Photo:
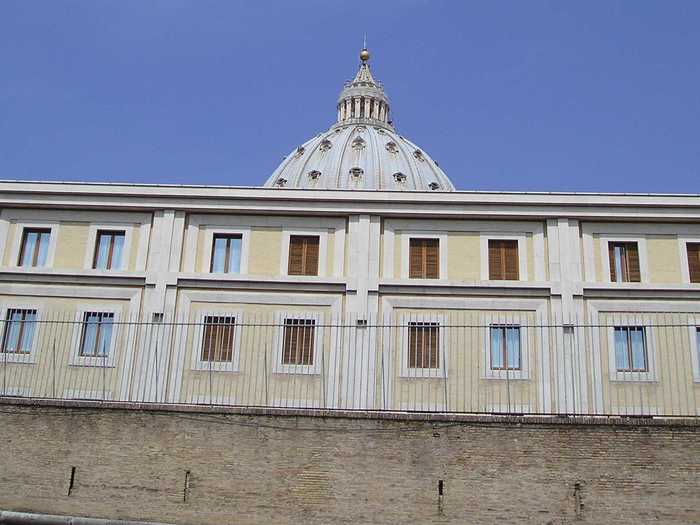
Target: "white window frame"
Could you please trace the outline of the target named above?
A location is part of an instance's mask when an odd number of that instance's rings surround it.
[[[690,274],[688,261],[687,244],[690,243],[700,243],[700,237],[679,236],[678,240],[679,246],[679,252],[681,264],[681,276],[683,283],[696,287],[700,287],[700,283],[690,283]]]
[[[201,263],[200,273],[211,273],[219,275],[244,275],[248,274],[250,239],[251,227],[221,227],[207,226],[204,231],[203,240],[206,251]],[[241,235],[240,273],[227,272],[211,272],[211,266],[213,254],[213,240],[215,235]]]
[[[223,310],[201,312],[199,315],[199,324],[195,328],[196,332],[195,343],[193,350],[191,365],[192,370],[201,371],[234,372],[240,372],[240,358],[241,332],[244,316],[242,310]],[[202,351],[202,346],[204,339],[204,325],[206,317],[235,317],[234,330],[234,337],[231,362],[216,362],[205,361],[201,359]]]
[[[133,235],[133,224],[123,223],[91,223],[89,229],[87,246],[83,265],[85,269],[101,272],[111,272],[126,271],[129,266]],[[119,268],[103,269],[93,268],[97,246],[97,231],[124,231],[124,241],[122,253],[121,264]]]
[[[400,377],[405,379],[408,378],[433,378],[440,379],[447,378],[449,367],[449,358],[447,350],[449,347],[447,343],[449,329],[445,329],[446,321],[446,316],[441,314],[404,314],[399,317],[399,321],[401,328],[398,344],[400,349]],[[411,368],[408,366],[409,362],[409,323],[438,323],[438,337],[439,367],[435,368]]]
[[[327,274],[328,242],[328,228],[310,228],[306,229],[284,230],[282,237],[282,244],[280,266],[280,276],[287,277],[291,279],[305,279],[317,277],[325,277]],[[290,238],[297,235],[302,236],[319,236],[319,251],[318,272],[317,276],[301,275],[289,275],[288,270],[289,258]]]
[[[15,234],[11,251],[10,266],[21,268],[25,268],[20,265],[19,256],[25,229],[50,229],[50,237],[45,264],[31,267],[26,267],[26,269],[37,268],[53,268],[55,256],[59,226],[59,222],[49,221],[43,221],[29,222],[17,221],[15,224]]]
[[[647,246],[646,238],[642,236],[636,235],[612,234],[614,235],[600,234],[600,247],[602,262],[603,282],[626,285],[648,283],[649,281]],[[612,281],[610,273],[609,244],[617,242],[636,242],[639,256],[640,276],[640,283],[630,282],[620,282]]]
[[[277,327],[275,331],[275,337],[274,348],[276,349],[273,367],[273,373],[288,374],[316,375],[321,373],[322,369],[321,365],[323,352],[323,329],[322,325],[323,315],[320,313],[314,313],[310,314],[306,313],[289,311],[290,312],[277,312],[275,316]],[[312,365],[299,365],[283,364],[282,362],[284,351],[284,335],[285,319],[310,319],[315,321],[314,336],[314,357]]]
[[[116,359],[117,340],[121,334],[121,325],[119,324],[121,311],[119,307],[99,305],[100,304],[91,304],[87,305],[83,305],[77,310],[75,318],[75,328],[73,336],[72,351],[70,355],[69,362],[69,366],[102,367],[112,368],[115,367]],[[85,356],[80,356],[80,347],[83,328],[83,320],[86,313],[110,313],[114,314],[113,321],[113,328],[107,357]]]
[[[653,382],[657,381],[655,350],[654,328],[639,322],[633,319],[613,319],[607,329],[608,358],[609,364],[609,380],[612,382]],[[643,327],[646,347],[647,362],[647,372],[628,371],[618,371],[615,358],[615,338],[614,333],[616,327]]]
[[[401,278],[413,281],[434,282],[445,281],[448,277],[447,273],[448,253],[448,237],[446,232],[432,231],[409,231],[400,231],[401,239]],[[409,277],[410,263],[410,239],[437,239],[439,242],[439,275],[438,279],[418,279]]]
[[[484,322],[484,365],[482,378],[494,380],[530,380],[530,361],[532,357],[529,347],[529,339],[530,335],[528,326],[523,326],[522,322],[513,322],[507,319],[507,313],[502,320],[496,316],[486,318]],[[520,364],[521,366],[519,370],[495,370],[491,368],[491,327],[518,327],[520,338]]]
[[[37,323],[33,339],[31,345],[29,354],[20,354],[0,352],[0,363],[20,363],[33,364],[37,362],[38,352],[37,347],[40,336],[40,330],[42,326],[40,322],[43,314],[43,308],[39,306],[17,303],[3,303],[0,307],[1,322],[3,326],[0,332],[0,346],[3,343],[8,324],[6,320],[9,309],[35,310]]]
[[[696,319],[696,325],[688,327],[690,340],[691,355],[691,359],[693,371],[693,381],[696,383],[700,383],[700,346],[698,340],[698,330],[700,330],[700,323],[698,319]]]
[[[528,270],[527,261],[528,257],[527,248],[527,233],[508,233],[484,232],[480,234],[480,268],[481,278],[483,281],[500,282],[519,282],[528,280]],[[516,240],[518,243],[518,266],[519,278],[517,281],[497,280],[491,280],[489,273],[489,240]]]

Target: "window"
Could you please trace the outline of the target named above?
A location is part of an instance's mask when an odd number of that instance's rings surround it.
[[[86,312],[83,314],[82,329],[79,350],[79,356],[84,357],[108,357],[112,338],[114,313],[108,312]]]
[[[242,234],[214,234],[213,238],[212,253],[210,271],[216,273],[232,273],[236,274],[240,273],[241,265]]]
[[[36,326],[37,314],[37,310],[21,309],[8,309],[5,320],[5,328],[2,343],[2,353],[25,354],[30,354]]]
[[[490,366],[491,370],[513,370],[517,371],[521,370],[521,351],[520,326],[490,326]]]
[[[518,240],[488,239],[488,246],[489,280],[519,280]]]
[[[315,335],[316,323],[314,319],[292,319],[286,318],[284,322],[282,365],[314,365]]]
[[[688,242],[686,245],[688,262],[689,278],[691,283],[700,283],[700,242]]]
[[[408,369],[436,369],[440,368],[439,346],[439,324],[436,322],[408,322]]]
[[[637,326],[614,327],[614,340],[615,364],[617,372],[648,372],[647,355],[647,348],[644,327]]]
[[[201,358],[201,362],[232,362],[233,357],[235,324],[236,318],[232,316],[206,316],[204,319],[204,332],[202,341]]]
[[[440,266],[439,261],[439,239],[431,238],[411,238],[409,242],[409,278],[426,279],[438,279]]]
[[[48,254],[51,229],[24,228],[23,233],[18,264],[23,267],[36,267],[45,266]]]
[[[610,242],[608,245],[611,282],[640,282],[641,278],[638,246],[636,242]]]
[[[125,235],[125,231],[114,231],[98,230],[96,238],[95,250],[93,264],[93,268],[102,270],[121,269]]]
[[[319,236],[290,235],[289,245],[288,275],[318,275],[319,265]]]

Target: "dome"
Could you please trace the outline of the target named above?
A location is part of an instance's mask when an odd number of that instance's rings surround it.
[[[373,78],[368,66],[369,54],[364,48],[360,54],[361,62],[359,70],[353,81],[346,82],[338,100],[337,111],[337,122],[329,129],[295,148],[282,162],[267,181],[264,187],[314,189],[389,190],[426,191],[454,191],[454,186],[434,160],[418,146],[397,133],[389,117],[390,105],[382,85]]]

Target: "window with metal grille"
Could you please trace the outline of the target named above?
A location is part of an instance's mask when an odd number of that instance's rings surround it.
[[[637,242],[610,242],[608,245],[610,269],[610,276],[611,282],[640,282],[641,280],[639,257]]]
[[[648,363],[647,348],[645,330],[643,326],[623,326],[614,328],[614,347],[616,368],[618,372],[648,372]]]
[[[97,232],[94,257],[93,262],[93,268],[105,270],[118,269],[122,269],[122,256],[124,247],[125,231],[113,231],[101,230]]]
[[[435,322],[408,322],[408,369],[436,369],[440,368],[440,342],[439,323]]]
[[[112,340],[113,332],[114,313],[108,312],[84,312],[83,317],[79,354],[82,357],[107,357],[109,353]]]
[[[201,357],[201,361],[206,362],[231,362],[233,358],[235,327],[236,318],[232,316],[206,316],[204,319]]]
[[[686,243],[687,255],[690,283],[700,283],[700,243]]]
[[[319,236],[290,235],[289,244],[288,275],[318,275],[319,265]]]
[[[518,240],[489,239],[488,246],[489,280],[519,280],[519,265]]]
[[[210,271],[216,273],[231,273],[236,274],[240,273],[241,256],[242,234],[214,234],[213,239]]]
[[[494,325],[490,327],[490,366],[491,370],[521,370],[521,347],[520,326],[498,325]]]
[[[38,267],[45,266],[47,261],[51,230],[49,229],[25,228],[23,231],[20,251],[18,265],[24,267]]]
[[[440,266],[439,255],[439,239],[431,238],[411,238],[409,241],[409,278],[426,279],[440,279],[439,270]]]
[[[313,365],[314,361],[316,320],[312,319],[302,319],[286,318],[284,322],[282,364],[289,365]]]
[[[8,309],[5,319],[5,326],[2,343],[2,353],[25,354],[30,354],[36,328],[37,311],[30,309]]]

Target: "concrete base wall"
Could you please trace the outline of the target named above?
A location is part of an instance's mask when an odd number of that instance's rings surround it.
[[[693,424],[629,424],[625,425],[546,423],[523,419],[509,422],[486,418],[463,421],[397,420],[374,417],[359,418],[169,412],[116,409],[0,405],[0,509],[19,511],[193,524],[264,523],[614,523],[700,523],[700,427]]]

